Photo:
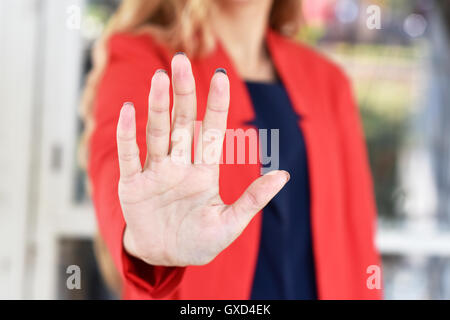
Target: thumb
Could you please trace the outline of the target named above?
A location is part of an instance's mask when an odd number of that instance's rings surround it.
[[[223,212],[223,216],[227,225],[233,225],[232,227],[237,233],[236,237],[241,233],[255,215],[264,208],[267,204],[284,186],[289,181],[290,177],[288,171],[278,170],[274,170],[260,177],[254,181],[252,183],[235,203],[231,205]]]

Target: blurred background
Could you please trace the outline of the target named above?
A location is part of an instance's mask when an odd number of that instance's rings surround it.
[[[358,99],[369,151],[371,167],[375,182],[378,216],[377,245],[383,257],[385,299],[450,299],[450,125],[450,28],[450,0],[303,0],[304,25],[297,38],[321,51],[342,66],[352,78]],[[85,176],[77,162],[77,145],[82,126],[78,113],[78,103],[85,76],[91,65],[89,54],[92,44],[101,33],[108,18],[120,1],[116,0],[1,0],[0,5],[0,95],[1,103],[0,142],[0,299],[114,299],[118,298],[104,285],[95,260],[92,240],[96,233],[94,214],[85,187]],[[81,268],[81,290],[69,290],[66,285],[67,267],[75,264]]]

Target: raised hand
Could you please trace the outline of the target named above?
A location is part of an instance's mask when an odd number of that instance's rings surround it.
[[[203,159],[202,163],[192,163],[191,156],[192,141],[196,111],[195,83],[190,62],[184,54],[176,54],[171,62],[174,103],[171,124],[169,106],[169,94],[170,80],[166,72],[158,70],[152,78],[149,101],[147,132],[147,157],[144,167],[141,166],[136,138],[135,111],[132,103],[125,103],[121,110],[117,131],[117,142],[120,171],[119,198],[125,220],[127,225],[123,239],[125,250],[130,254],[152,265],[172,266],[202,265],[209,262],[237,238],[255,215],[276,195],[289,179],[289,174],[284,171],[273,171],[255,180],[233,205],[225,205],[219,195],[219,159],[226,127],[229,102],[229,81],[224,69],[218,69],[212,78],[202,130],[204,139],[202,151],[198,151],[197,155]],[[212,147],[216,146],[217,152],[212,152],[208,145]]]

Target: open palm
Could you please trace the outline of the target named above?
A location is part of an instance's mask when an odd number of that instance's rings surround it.
[[[176,54],[172,60],[173,110],[171,123],[169,107],[170,101],[169,92],[170,80],[166,72],[159,70],[153,75],[149,97],[149,106],[147,130],[147,157],[144,167],[141,166],[136,138],[135,112],[132,103],[125,103],[121,111],[117,131],[117,141],[120,170],[119,197],[122,209],[127,225],[124,237],[124,246],[129,253],[152,265],[175,266],[200,265],[208,263],[236,239],[252,219],[279,191],[289,179],[289,173],[282,171],[273,171],[255,180],[233,205],[225,205],[219,196],[219,163],[226,126],[229,101],[229,80],[223,69],[219,69],[212,77],[206,112],[202,126],[203,145],[202,150],[196,150],[196,159],[202,159],[201,163],[192,163],[191,157],[192,143],[196,113],[195,83],[190,62],[184,54]]]

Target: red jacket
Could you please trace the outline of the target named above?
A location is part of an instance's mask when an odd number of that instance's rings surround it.
[[[322,299],[373,299],[381,297],[381,291],[367,287],[367,267],[380,264],[379,256],[374,246],[374,238],[376,211],[370,172],[357,108],[354,102],[348,80],[341,70],[317,53],[272,31],[268,31],[266,39],[275,67],[285,86],[295,109],[301,116],[300,126],[304,135],[308,158],[311,194],[311,223],[318,295]],[[93,185],[93,200],[101,234],[124,281],[123,298],[140,299],[249,299],[258,253],[261,228],[261,214],[256,215],[240,237],[206,266],[172,267],[153,267],[129,256],[123,250],[122,237],[125,224],[119,202],[117,189],[119,174],[116,144],[116,127],[120,109],[124,101],[134,101],[137,118],[137,140],[140,150],[145,151],[145,130],[147,118],[147,100],[151,78],[156,69],[164,68],[170,72],[170,63],[173,52],[147,35],[116,34],[110,39],[108,46],[109,57],[105,72],[98,88],[95,104],[95,129],[90,142],[89,174]],[[205,57],[191,60],[196,81],[199,119],[203,119],[210,78],[217,67],[227,68],[231,86],[231,98],[228,122],[228,128],[249,128],[248,121],[253,119],[253,109],[246,87],[222,47],[218,45],[214,52]],[[260,173],[259,165],[220,165],[220,193],[225,203],[232,203]],[[145,152],[141,152],[141,162],[145,160]]]

